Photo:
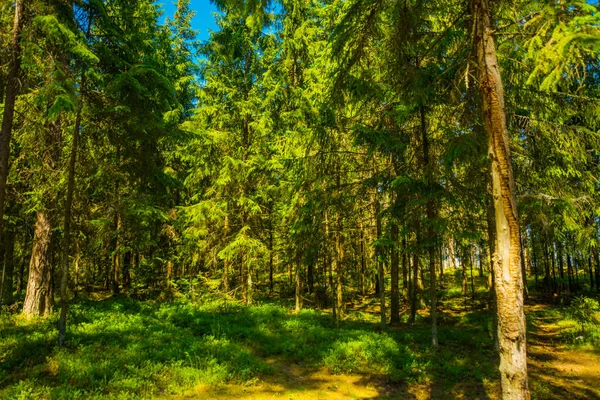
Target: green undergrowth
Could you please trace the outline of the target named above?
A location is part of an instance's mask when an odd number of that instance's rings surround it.
[[[375,376],[393,384],[406,385],[427,381],[449,389],[465,380],[480,386],[497,381],[496,359],[487,327],[489,316],[481,311],[473,310],[456,317],[442,310],[440,317],[440,348],[436,351],[430,347],[430,326],[423,314],[414,326],[406,323],[380,333],[377,323],[362,320],[359,313],[351,314],[337,328],[327,313],[308,310],[295,314],[276,304],[260,304],[250,307],[215,300],[193,301],[181,297],[170,302],[137,301],[123,296],[100,301],[78,301],[70,307],[68,342],[66,349],[57,349],[57,316],[29,321],[19,316],[3,316],[0,321],[0,397],[10,399],[41,398],[72,399],[105,398],[145,398],[182,394],[200,385],[249,384],[274,372],[276,363],[296,363],[308,368],[326,368],[332,373],[348,373]]]
[[[541,322],[549,325],[556,330],[559,344],[567,345],[571,348],[576,348],[596,350],[600,347],[600,306],[598,300],[590,297],[575,297],[568,306],[556,306],[543,308],[535,311],[529,316],[528,323],[528,332],[534,332],[539,328],[535,326]]]

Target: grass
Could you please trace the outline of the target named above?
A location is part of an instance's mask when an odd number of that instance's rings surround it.
[[[405,322],[383,332],[379,331],[375,297],[368,298],[352,310],[338,328],[334,325],[328,312],[308,310],[295,314],[272,299],[265,299],[259,304],[248,308],[232,302],[226,303],[207,294],[190,298],[180,296],[168,302],[134,300],[126,296],[95,300],[78,300],[71,305],[69,318],[68,345],[62,350],[57,348],[57,316],[29,321],[18,315],[3,315],[0,319],[0,397],[8,399],[48,398],[73,399],[132,399],[190,395],[200,386],[218,387],[224,385],[253,386],[280,373],[281,366],[298,365],[305,369],[322,370],[327,374],[355,374],[376,381],[380,387],[392,387],[389,397],[404,398],[397,390],[429,390],[428,397],[496,397],[499,390],[498,358],[492,343],[490,314],[485,308],[485,279],[480,278],[475,300],[464,298],[453,286],[443,294],[439,315],[439,350],[430,347],[430,328],[426,309],[421,311],[414,326]],[[542,312],[551,313],[560,321],[567,320],[566,311],[553,308]],[[534,314],[533,319],[551,318],[550,314]]]

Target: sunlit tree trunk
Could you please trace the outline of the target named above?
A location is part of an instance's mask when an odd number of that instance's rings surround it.
[[[36,220],[32,253],[29,268],[29,275],[23,309],[23,313],[29,317],[48,315],[52,312],[54,303],[51,280],[50,251],[51,229],[51,223],[45,211],[38,211],[36,214]]]
[[[520,243],[515,191],[504,105],[504,94],[491,23],[488,0],[473,0],[472,9],[475,25],[475,40],[478,58],[479,85],[482,98],[482,115],[489,142],[489,154],[491,161],[492,189],[495,213],[497,249],[494,272],[497,303],[501,383],[503,398],[512,400],[529,399],[530,395],[528,386],[526,348],[526,329],[523,302],[523,280],[520,262]]]

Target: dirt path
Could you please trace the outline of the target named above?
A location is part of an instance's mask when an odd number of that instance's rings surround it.
[[[554,318],[536,318],[533,330],[528,333],[529,372],[531,385],[534,393],[541,399],[600,399],[600,352],[572,349],[561,343],[560,338],[561,329]],[[528,306],[528,314],[543,311],[546,306],[542,305]]]

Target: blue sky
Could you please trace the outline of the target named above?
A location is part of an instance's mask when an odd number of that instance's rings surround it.
[[[213,13],[217,11],[216,7],[208,0],[190,0],[190,7],[194,10],[196,14],[193,20],[193,26],[198,32],[198,38],[201,40],[207,40],[209,37],[209,29],[216,30],[217,27],[215,23]],[[175,4],[176,0],[161,0],[156,2],[158,4],[162,6],[165,13],[162,18],[168,17],[172,17],[176,9]]]

